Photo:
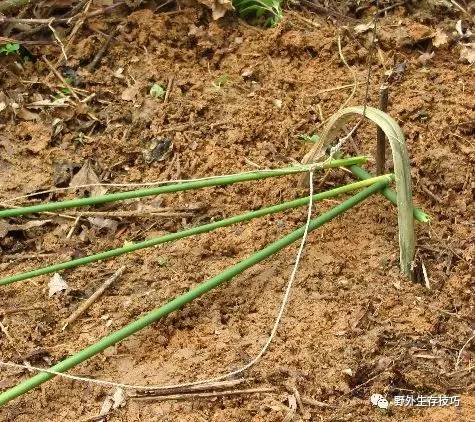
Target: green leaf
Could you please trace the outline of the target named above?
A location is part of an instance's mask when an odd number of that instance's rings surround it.
[[[230,79],[229,75],[225,74],[224,74],[220,76],[212,83],[216,88],[220,88],[226,84]]]
[[[0,47],[0,54],[2,54],[6,55],[18,53],[18,52],[20,48],[20,44],[16,43],[8,43]]]
[[[268,18],[264,22],[264,26],[275,26],[283,17],[281,6],[282,0],[233,0],[233,5],[241,18],[252,16],[259,18],[264,16]]]
[[[157,98],[163,99],[165,95],[165,90],[160,84],[156,83],[154,83],[151,88],[149,93],[152,97]]]
[[[305,134],[301,134],[300,133],[299,138],[305,142],[314,143],[319,142],[317,141],[321,138],[316,134],[311,135]]]

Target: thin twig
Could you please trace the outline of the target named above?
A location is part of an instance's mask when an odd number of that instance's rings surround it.
[[[41,253],[37,254],[17,254],[3,255],[2,257],[2,261],[3,263],[7,263],[20,260],[35,259],[40,259],[48,257],[56,256],[59,254],[55,253]]]
[[[475,331],[474,329],[473,334],[464,344],[458,353],[455,365],[455,370],[457,370],[461,360],[464,349],[466,348],[471,341],[475,339]]]
[[[88,0],[86,4],[83,12],[78,14],[79,18],[71,31],[68,36],[68,40],[63,52],[63,57],[59,57],[56,63],[56,68],[60,66],[64,63],[67,62],[67,58],[66,53],[69,49],[75,38],[79,30],[83,25],[86,19],[86,15],[88,11],[91,4],[92,0]]]
[[[53,27],[51,23],[51,22],[47,24],[49,28],[53,34],[54,37],[58,43],[61,49],[63,55],[66,62],[68,61],[68,58],[66,52],[65,47],[62,41],[59,37],[56,31]]]
[[[195,393],[185,394],[165,395],[149,397],[147,396],[128,396],[131,398],[136,400],[145,401],[157,401],[180,400],[191,400],[203,398],[211,398],[227,396],[244,395],[250,394],[269,393],[275,392],[278,390],[274,387],[264,387],[260,388],[256,388],[237,390],[222,391],[218,392]]]
[[[86,66],[86,69],[90,72],[96,68],[99,63],[109,47],[113,39],[118,32],[118,27],[117,27],[107,36],[106,40],[89,65]]]
[[[109,278],[86,300],[81,304],[78,308],[65,322],[62,328],[62,331],[69,325],[76,321],[78,317],[88,309],[104,292],[111,284],[121,276],[125,269],[125,266],[122,266]]]
[[[354,96],[356,92],[357,86],[358,85],[357,76],[355,72],[349,65],[346,60],[346,59],[343,54],[341,44],[341,38],[339,34],[337,40],[338,50],[340,58],[351,74],[353,78],[353,87],[352,91],[349,96],[341,106],[340,106],[338,111],[346,107],[347,104],[351,101]]]
[[[48,60],[45,56],[41,56],[43,60],[49,68],[55,75],[64,85],[71,93],[74,97],[75,99],[79,101],[80,99],[76,93],[75,94],[74,88],[70,86],[70,85],[63,77],[58,70],[54,68],[54,67]]]
[[[9,309],[0,309],[0,314],[1,316],[14,314],[24,312],[28,312],[34,310],[43,310],[43,306],[33,306],[29,307],[21,307]]]
[[[14,348],[16,343],[14,340],[10,335],[7,329],[0,320],[0,329],[4,334],[5,336],[12,345]]]
[[[166,90],[164,101],[164,103],[167,103],[169,99],[171,92],[173,88],[174,78],[175,80],[175,75],[171,75],[173,76],[170,76]]]
[[[196,215],[193,211],[181,212],[168,212],[160,210],[155,211],[153,210],[144,210],[142,211],[139,210],[135,211],[93,211],[71,212],[71,216],[77,215],[78,217],[95,216],[116,218],[137,217],[141,217],[150,216],[167,218],[176,217],[188,217]]]
[[[435,202],[442,203],[443,201],[441,198],[429,190],[425,185],[421,184],[420,185],[420,186],[423,192],[424,192],[434,200]]]
[[[361,84],[361,82],[355,82],[351,84],[347,84],[329,88],[323,89],[319,91],[316,92],[316,94],[320,94],[324,93],[331,92],[338,90],[346,89],[351,87],[352,89],[355,85]]]
[[[82,214],[79,214],[76,218],[72,226],[66,236],[66,239],[70,239],[78,223],[82,216]]]
[[[18,18],[12,17],[0,16],[0,24],[5,23],[35,24],[45,25],[60,24],[69,24],[73,22],[81,16],[77,15],[69,18],[47,18],[49,19],[41,18]],[[122,1],[106,7],[97,10],[86,15],[86,19],[99,16],[108,13],[117,8],[121,6],[126,5],[126,1]]]
[[[158,392],[153,390],[149,391],[145,390],[140,390],[136,394],[132,395],[136,397],[149,396],[147,397],[159,395],[161,396],[177,394],[193,393],[227,389],[252,381],[252,378],[241,378],[234,380],[228,380],[215,382],[201,385],[196,385],[185,387],[181,387],[163,391]]]
[[[386,137],[383,130],[378,126],[377,133],[376,163],[376,172],[378,176],[384,174],[385,168],[385,159],[386,141]],[[388,102],[388,97],[389,87],[387,84],[383,84],[380,88],[380,96],[379,107],[383,112],[387,112]]]
[[[326,408],[335,408],[336,406],[309,398],[304,396],[302,396],[301,399],[304,404],[317,407]]]

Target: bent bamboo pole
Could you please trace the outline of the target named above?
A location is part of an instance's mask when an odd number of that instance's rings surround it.
[[[387,137],[391,147],[393,159],[397,198],[400,254],[400,270],[411,279],[413,279],[412,267],[415,253],[415,238],[413,218],[413,208],[410,166],[404,135],[400,127],[392,117],[378,109],[371,107],[356,106],[343,109],[333,115],[329,120],[319,140],[305,157],[302,163],[307,164],[312,162],[329,147],[343,127],[356,115],[360,115],[366,117],[381,128]]]
[[[74,367],[151,324],[211,290],[230,280],[247,269],[265,259],[301,238],[305,231],[305,225],[269,245],[214,277],[202,283],[191,289],[186,293],[155,309],[119,330],[103,338],[96,343],[67,358],[50,368],[53,371],[62,373]],[[308,228],[309,232],[321,226],[361,202],[365,199],[386,186],[388,182],[378,182],[366,188],[330,210],[311,220]],[[0,394],[0,406],[4,405],[13,399],[22,395],[54,377],[52,373],[43,372],[28,379]]]

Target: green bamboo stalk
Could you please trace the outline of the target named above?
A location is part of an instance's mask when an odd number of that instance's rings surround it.
[[[174,299],[115,332],[103,338],[96,343],[69,357],[50,368],[53,372],[64,372],[70,369],[139,331],[188,303],[236,276],[252,266],[260,262],[301,238],[305,231],[305,225],[248,257],[214,277],[200,284]],[[308,228],[309,232],[314,230],[361,202],[365,199],[386,186],[388,182],[378,182],[366,188],[330,210],[311,220]],[[42,372],[28,379],[0,394],[0,406],[4,405],[11,400],[22,395],[54,377],[53,373]]]
[[[0,210],[0,218],[12,217],[48,211],[49,212],[64,209],[86,206],[101,204],[155,195],[191,190],[214,186],[228,185],[245,181],[256,180],[305,172],[309,170],[310,166],[300,165],[274,170],[268,170],[221,176],[161,186],[102,195],[93,197],[79,198],[71,200],[60,201],[4,210]],[[346,166],[363,163],[367,161],[367,157],[360,156],[343,159],[333,160],[328,163],[324,163],[321,168],[332,168]]]
[[[216,229],[267,215],[302,206],[309,202],[309,198],[307,197],[286,202],[251,212],[235,216],[215,222],[199,226],[132,244],[80,258],[56,264],[26,272],[13,275],[0,280],[0,286],[10,284],[15,282],[80,266],[129,253],[145,248],[154,246],[186,237],[211,231]],[[371,185],[376,182],[383,181],[387,181],[391,179],[391,175],[385,175],[377,177],[343,186],[324,192],[313,195],[313,201],[318,201],[329,198],[354,190]]]

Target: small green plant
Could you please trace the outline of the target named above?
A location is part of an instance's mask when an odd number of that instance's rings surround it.
[[[301,134],[298,136],[302,141],[310,143],[314,143],[318,142],[319,138],[320,137],[316,134],[311,135],[305,134]]]
[[[20,48],[20,44],[16,43],[8,43],[0,47],[0,54],[7,55],[12,54],[16,54],[18,53]]]
[[[160,84],[156,83],[154,83],[151,88],[149,92],[150,96],[157,98],[163,99],[165,95],[165,90]]]
[[[227,83],[228,83],[230,79],[229,75],[225,74],[224,74],[220,76],[211,84],[216,88],[218,88],[218,89],[222,87]]]
[[[263,25],[273,27],[283,18],[283,14],[281,6],[282,0],[233,0],[233,5],[241,18],[247,18],[253,16],[257,18],[266,17]]]

